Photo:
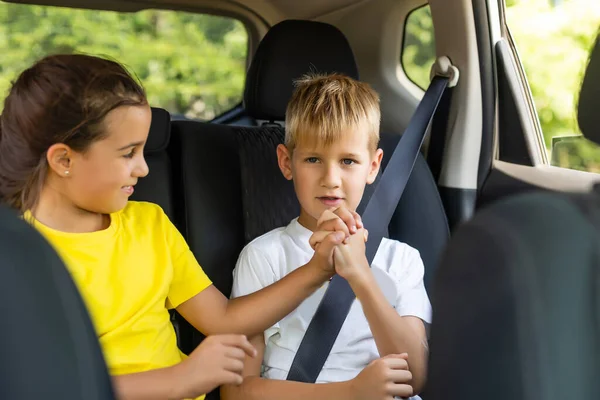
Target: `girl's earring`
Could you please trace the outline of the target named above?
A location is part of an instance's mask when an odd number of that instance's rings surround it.
[[[71,171],[67,170],[63,173],[67,176],[69,176],[70,172]]]

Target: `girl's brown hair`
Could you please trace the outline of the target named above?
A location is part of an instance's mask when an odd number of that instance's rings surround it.
[[[140,106],[147,105],[146,95],[141,85],[118,62],[87,55],[74,54],[47,56],[20,74],[13,84],[4,103],[4,109],[0,117],[0,201],[22,212],[33,208],[37,202],[48,170],[46,154],[49,148],[56,143],[63,143],[78,152],[84,152],[90,145],[107,136],[102,122],[109,112],[121,106]]]

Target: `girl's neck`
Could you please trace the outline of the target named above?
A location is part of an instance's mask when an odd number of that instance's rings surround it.
[[[104,230],[110,226],[111,220],[110,216],[105,214],[95,213],[79,208],[63,195],[51,188],[45,187],[42,191],[38,202],[35,208],[31,211],[34,218],[45,226],[58,231],[70,233],[86,233]]]

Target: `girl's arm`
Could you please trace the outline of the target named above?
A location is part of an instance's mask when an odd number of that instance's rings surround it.
[[[330,261],[333,248],[344,240],[345,236],[342,232],[332,232],[322,243],[312,259],[305,265],[297,269],[280,280],[254,293],[244,296],[229,300],[216,288],[212,285],[193,297],[178,306],[177,311],[197,329],[206,335],[222,333],[239,333],[251,336],[262,333],[294,310],[302,301],[308,297],[333,275],[333,269]]]
[[[113,376],[113,384],[118,400],[178,400],[198,397],[224,384],[236,385],[241,383],[243,379],[244,359],[252,360],[257,354],[256,350],[244,335],[216,335],[206,339],[182,362],[173,366],[144,372]]]
[[[177,394],[177,388],[175,386],[177,371],[177,366],[130,374],[113,376],[112,380],[117,400],[156,400],[175,399],[179,400],[183,398]]]

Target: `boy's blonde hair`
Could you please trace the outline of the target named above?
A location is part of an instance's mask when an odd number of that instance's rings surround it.
[[[339,140],[343,134],[352,129],[367,129],[369,137],[368,146],[371,151],[376,151],[379,141],[380,111],[378,94],[367,84],[340,74],[308,74],[295,81],[296,88],[286,110],[285,144],[289,151],[293,151],[299,142],[327,146]]]

